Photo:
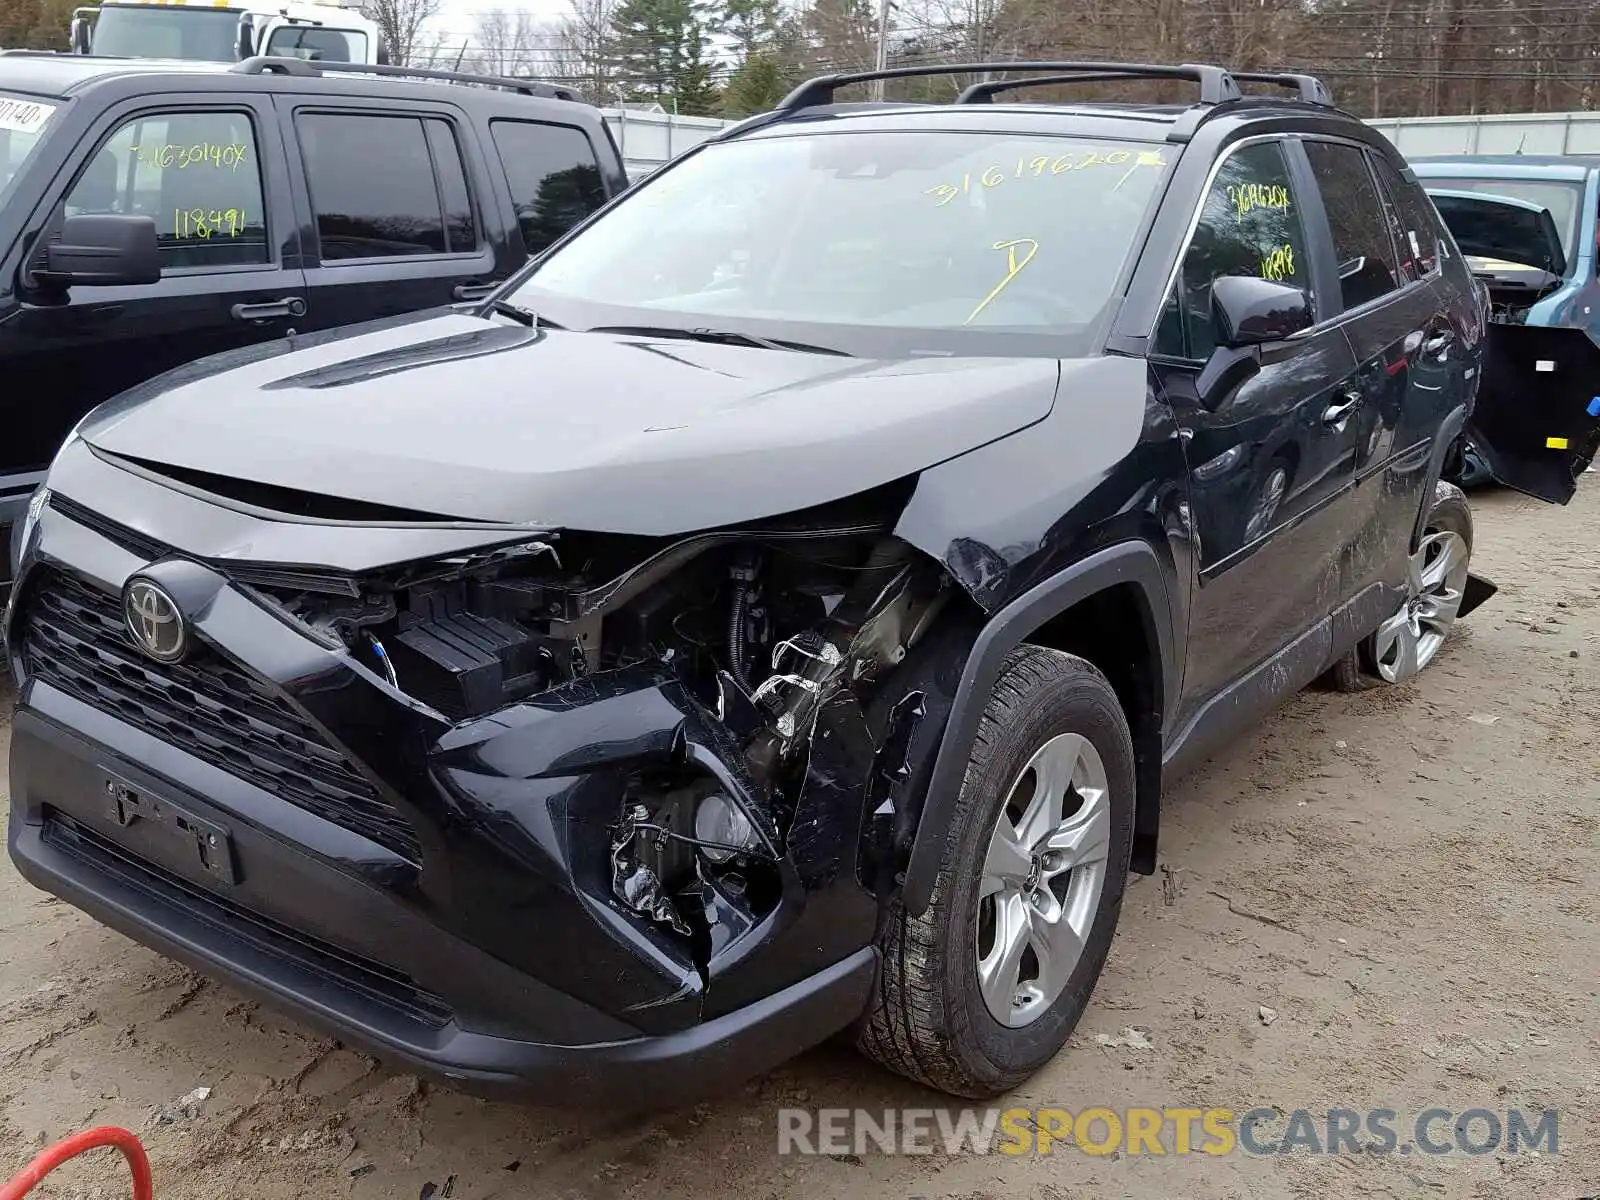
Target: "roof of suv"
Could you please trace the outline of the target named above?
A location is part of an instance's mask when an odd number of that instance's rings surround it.
[[[1357,118],[1335,107],[1327,87],[1315,77],[1290,73],[1232,72],[1217,66],[1087,62],[992,62],[894,68],[817,77],[796,87],[773,111],[747,119],[711,140],[729,140],[805,122],[847,120],[855,129],[951,128],[953,121],[963,127],[976,122],[1014,132],[1028,132],[1044,126],[1059,131],[1063,117],[1076,125],[1095,125],[1094,133],[1138,139],[1186,142],[1201,124],[1216,117],[1252,120],[1311,118],[1367,129]],[[1188,81],[1200,85],[1197,102],[1183,104],[1112,101],[996,102],[996,97],[1033,87],[1132,80]],[[889,102],[846,102],[835,99],[839,89],[877,80],[926,77],[936,75],[974,75],[982,77],[949,103]],[[1241,83],[1259,83],[1293,92],[1293,96],[1246,93]]]
[[[0,90],[39,96],[63,98],[83,93],[100,84],[137,79],[159,89],[164,81],[178,88],[193,87],[197,79],[225,80],[243,90],[289,88],[370,94],[416,95],[416,89],[437,87],[436,81],[487,86],[492,95],[513,89],[538,98],[582,100],[573,89],[529,79],[521,80],[365,64],[311,63],[296,59],[256,58],[237,63],[99,57],[50,52],[0,51]]]

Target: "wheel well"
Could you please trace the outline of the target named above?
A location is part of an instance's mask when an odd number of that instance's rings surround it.
[[[1119,584],[1089,596],[1041,625],[1024,641],[1078,656],[1094,664],[1104,674],[1117,695],[1132,734],[1137,766],[1137,797],[1132,869],[1143,874],[1154,873],[1161,786],[1163,690],[1162,664],[1148,599],[1136,584]]]

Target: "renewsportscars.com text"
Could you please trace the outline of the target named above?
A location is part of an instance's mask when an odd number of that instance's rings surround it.
[[[990,1109],[780,1109],[777,1115],[779,1155],[960,1154],[1046,1155],[1064,1149],[1098,1156],[1233,1155],[1479,1155],[1559,1152],[1559,1112],[1550,1111],[1426,1108],[1409,1115],[1391,1108],[1285,1109],[1275,1106],[1241,1110],[1196,1107],[1128,1108],[1089,1107],[1076,1110],[1058,1107]]]

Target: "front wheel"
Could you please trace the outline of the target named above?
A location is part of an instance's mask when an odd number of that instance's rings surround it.
[[[877,1002],[857,1033],[862,1051],[896,1072],[953,1095],[982,1100],[998,1095],[1024,1081],[1058,1053],[1080,1018],[1105,961],[1120,912],[1132,842],[1135,776],[1131,733],[1115,692],[1100,670],[1082,658],[1028,645],[1010,654],[981,720],[928,909],[916,918],[897,908],[887,916]]]
[[[1397,611],[1384,620],[1377,630],[1343,657],[1330,672],[1330,680],[1339,691],[1354,692],[1381,685],[1402,683],[1416,676],[1436,658],[1452,630],[1464,596],[1473,543],[1473,526],[1470,507],[1460,487],[1447,482],[1438,483],[1419,547],[1408,562],[1407,595]]]

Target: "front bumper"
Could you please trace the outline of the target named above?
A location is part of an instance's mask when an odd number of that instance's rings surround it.
[[[718,732],[690,696],[647,671],[590,676],[582,701],[552,694],[452,727],[345,656],[320,645],[208,569],[180,554],[176,560],[211,589],[189,608],[212,675],[157,667],[112,642],[115,610],[84,616],[158,556],[141,536],[51,506],[29,537],[10,634],[20,685],[12,736],[10,854],[26,878],[134,938],[378,1054],[483,1093],[651,1107],[725,1088],[845,1029],[865,1012],[874,982],[877,900],[856,878],[857,823],[842,819],[833,835],[812,841],[775,907],[706,959],[673,934],[626,910],[610,896],[607,853],[627,768],[686,743],[716,766]],[[284,535],[240,526],[210,508],[204,515],[220,543],[238,545]],[[329,756],[313,772],[279,752],[286,741]],[[195,842],[214,832],[222,849],[209,855]]]

